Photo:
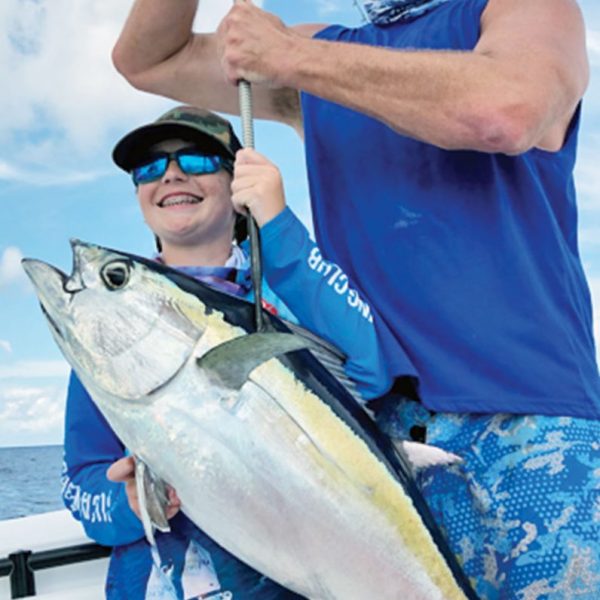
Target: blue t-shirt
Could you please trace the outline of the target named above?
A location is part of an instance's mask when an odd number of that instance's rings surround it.
[[[419,390],[423,403],[431,410],[449,412],[504,412],[600,418],[600,383],[595,356],[590,295],[580,260],[577,241],[577,216],[573,175],[580,110],[573,117],[562,149],[555,153],[534,149],[519,156],[463,151],[448,151],[398,134],[383,123],[362,114],[308,94],[302,94],[308,171],[317,242],[329,258],[339,264],[361,289],[392,335],[382,336],[383,350],[394,373],[397,351],[406,352],[419,374]],[[451,0],[419,18],[382,27],[368,25],[354,29],[332,26],[316,35],[321,39],[395,48],[472,51],[480,35],[480,18],[488,0]]]

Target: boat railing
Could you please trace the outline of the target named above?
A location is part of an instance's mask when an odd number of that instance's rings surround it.
[[[112,549],[97,544],[87,537],[82,527],[67,509],[25,517],[0,521],[0,599],[35,597],[41,600],[61,600],[86,598],[86,600],[102,599],[108,557]]]
[[[45,551],[35,552],[28,550],[23,550],[10,554],[6,559],[0,559],[0,577],[8,576],[10,580],[11,599],[22,598],[36,595],[35,572],[39,570],[83,562],[105,557],[110,555],[111,549],[95,543],[87,543],[73,546],[63,547]]]

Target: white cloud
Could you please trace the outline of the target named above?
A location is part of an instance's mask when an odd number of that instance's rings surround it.
[[[6,162],[0,160],[0,180],[13,180],[19,178],[20,174],[18,169],[10,165]]]
[[[581,199],[580,208],[600,211],[600,170],[598,167],[597,148],[600,147],[600,135],[589,130],[584,127],[582,130],[582,143],[575,171],[575,178],[578,192]]]
[[[587,38],[587,45],[590,61],[592,65],[600,65],[600,31],[588,29],[586,34]]]
[[[26,278],[25,274],[21,266],[21,262],[23,255],[19,248],[12,246],[5,248],[5,249],[0,257],[0,287],[1,287],[15,283],[25,282]]]
[[[36,378],[58,378],[63,379],[67,377],[70,371],[69,365],[64,360],[30,361],[22,360],[7,364],[0,365],[0,380],[17,379],[21,379],[30,380]]]
[[[233,5],[233,0],[226,2],[222,0],[201,0],[200,7],[194,23],[194,30],[201,32],[211,32],[215,30],[224,16]],[[263,0],[253,0],[255,6],[262,7],[264,3]]]
[[[64,405],[66,394],[66,380],[54,385],[38,386],[25,385],[5,386],[0,386],[0,439],[3,445],[28,445],[34,443],[61,443],[64,418]]]
[[[57,172],[53,170],[46,171],[42,171],[38,168],[27,170],[0,160],[0,180],[21,183],[43,187],[59,185],[74,184],[93,181],[101,177],[113,174],[113,170],[109,171],[65,172]],[[10,201],[9,195],[5,195],[6,201]]]
[[[4,81],[0,99],[0,142],[8,143],[15,135],[19,136],[21,152],[13,158],[19,164],[27,161],[31,164],[51,164],[59,167],[69,156],[88,157],[115,137],[114,131],[124,132],[133,125],[154,117],[173,102],[134,90],[115,70],[111,61],[111,53],[133,1],[115,0],[87,0],[83,2],[68,0],[3,0],[0,4],[0,21],[3,25],[0,41],[0,72]],[[201,5],[197,21],[206,24],[207,29],[214,29],[231,4],[220,0],[205,0]],[[23,174],[16,165],[0,164],[0,178],[17,179]]]
[[[7,340],[0,339],[0,349],[4,351],[9,354],[12,353],[12,347],[11,343]]]
[[[61,444],[63,437],[64,408],[70,369],[65,361],[23,361],[0,362],[0,446],[14,446],[38,444]]]
[[[579,240],[581,244],[585,244],[589,246],[600,246],[600,226],[593,226],[585,227],[586,226],[580,228],[579,235]]]
[[[318,0],[317,7],[317,11],[319,15],[325,17],[341,9],[339,0]],[[353,3],[356,4],[356,2]]]

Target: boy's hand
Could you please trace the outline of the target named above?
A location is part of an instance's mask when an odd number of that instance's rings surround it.
[[[234,168],[234,178],[232,184],[232,201],[236,211],[243,214],[249,210],[260,228],[281,213],[285,207],[285,200],[282,180],[278,168],[255,150],[247,148],[237,152]]]
[[[117,482],[124,483],[129,505],[133,512],[141,519],[135,476],[135,460],[131,455],[118,460],[107,470],[107,478],[112,481]],[[166,513],[167,519],[171,519],[179,511],[181,503],[176,493],[172,488],[168,487],[169,501]]]

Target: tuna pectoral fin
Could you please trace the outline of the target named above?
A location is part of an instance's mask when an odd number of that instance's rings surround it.
[[[250,373],[260,365],[274,357],[297,350],[308,348],[310,344],[305,340],[292,334],[286,333],[269,332],[267,333],[254,333],[233,339],[213,348],[197,360],[198,366],[216,383],[236,391],[240,389],[248,379]]]
[[[416,471],[434,466],[447,466],[462,462],[462,460],[459,456],[432,445],[409,441],[399,440],[394,439],[393,442],[397,450],[407,458],[410,465],[414,471]]]
[[[154,529],[164,532],[170,531],[170,529],[166,515],[166,510],[168,503],[168,496],[165,482],[156,476],[146,464],[140,458],[136,457],[136,465],[135,472],[139,506],[141,519],[148,542],[153,546],[155,546]]]

